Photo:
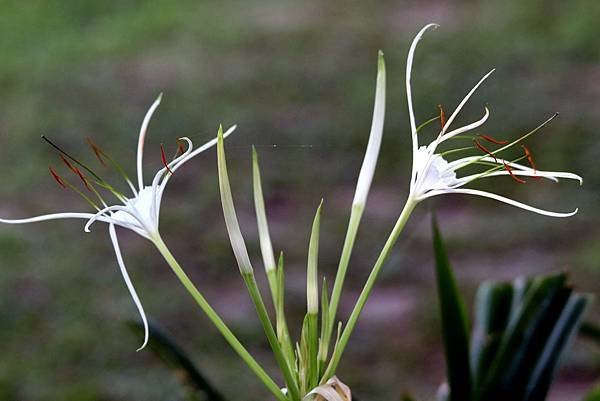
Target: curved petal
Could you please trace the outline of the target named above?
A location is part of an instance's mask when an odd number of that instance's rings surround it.
[[[455,193],[480,196],[496,200],[519,208],[539,214],[551,217],[569,217],[575,215],[578,211],[578,209],[568,213],[554,212],[541,209],[489,192],[479,190],[458,188],[460,189],[435,190],[428,193],[421,197],[419,200],[421,200],[435,196],[444,194]]]
[[[11,224],[25,224],[46,221],[64,219],[83,219],[88,220],[95,217],[97,214],[87,213],[54,213],[50,214],[21,219],[6,219],[0,218],[0,223]],[[133,231],[146,238],[147,236],[144,231],[136,227],[115,221],[109,217],[103,216],[97,216],[96,221],[107,223],[111,223]]]
[[[495,70],[495,67],[482,77],[478,82],[467,94],[462,100],[454,111],[448,119],[442,130],[441,135],[443,135],[447,131],[451,124],[457,116],[466,103],[478,88]]]
[[[141,217],[136,213],[134,209],[123,206],[117,205],[109,206],[99,211],[95,214],[89,219],[84,228],[84,232],[90,232],[90,228],[93,223],[98,220],[107,222],[113,224],[117,224],[114,218],[103,216],[109,212],[116,212],[120,211],[128,214],[140,223],[139,227],[132,224],[120,223],[119,225],[137,232],[137,233],[149,231]],[[144,234],[144,238],[149,236]]]
[[[170,168],[173,173],[189,160],[213,146],[218,142],[216,138],[209,141],[195,150],[191,151],[191,147],[182,155],[174,161],[173,166],[169,165]],[[167,174],[162,181],[158,185],[160,179],[164,174],[167,168],[163,168],[157,172],[153,181],[153,187],[157,192],[156,199],[156,203],[153,207],[157,220],[160,209],[160,204],[164,190],[172,174]],[[223,134],[223,138],[225,138],[235,131],[238,125],[233,125]],[[156,190],[157,184],[159,188]],[[190,140],[184,137],[183,139]]]
[[[576,174],[567,172],[539,170],[514,162],[500,158],[495,159],[489,156],[472,156],[468,157],[462,158],[449,163],[449,167],[455,171],[456,171],[473,163],[479,161],[500,165],[505,164],[514,169],[519,171],[513,171],[517,176],[520,171],[525,172],[532,176],[537,175],[556,181],[560,178],[577,180],[581,186],[583,183],[583,178]],[[503,174],[492,173],[486,174],[486,176],[495,175],[502,175]],[[472,176],[480,175],[478,173]]]
[[[413,59],[414,59],[414,53],[417,45],[424,33],[429,29],[439,27],[438,24],[431,23],[422,28],[413,40],[407,57],[406,72],[406,90],[408,107],[411,130],[413,157],[413,169],[411,183],[413,186],[416,174],[414,156],[417,152],[418,146],[417,130],[412,100],[411,79]]]
[[[177,157],[166,165],[169,167],[170,173],[165,175],[166,172],[168,171],[166,167],[164,167],[158,170],[154,177],[151,185],[154,191],[159,185],[163,188],[168,180],[179,166],[179,162],[185,158],[191,153],[193,148],[193,144],[191,140],[187,137],[182,137],[178,139],[186,142],[188,146],[184,153]],[[164,179],[161,183],[160,180],[164,175]]]
[[[452,123],[466,103],[478,88],[496,69],[492,69],[478,81],[478,82],[467,94],[462,100],[453,112],[443,127],[440,133],[434,142],[431,142],[434,144],[432,148],[434,152],[437,147],[437,145],[443,141],[444,134],[445,134]]]
[[[203,145],[197,148],[185,157],[180,160],[177,165],[172,168],[173,172],[183,165],[185,163],[194,157],[212,147],[217,144],[217,138],[214,138],[207,142]],[[228,130],[223,133],[223,138],[226,138],[237,129],[237,125],[232,125]]]
[[[460,186],[476,179],[497,176],[509,175],[534,177],[539,178],[545,178],[555,182],[559,182],[559,178],[577,180],[582,186],[583,178],[576,174],[567,172],[560,172],[524,170],[514,170],[510,173],[504,170],[487,173],[475,174],[459,178],[461,182]]]
[[[483,117],[477,121],[454,130],[449,132],[439,139],[438,144],[444,142],[444,141],[462,133],[467,132],[476,128],[484,124],[487,120],[489,116],[489,109],[485,106],[485,112]]]
[[[142,164],[143,160],[143,152],[146,134],[149,123],[153,114],[160,103],[162,98],[162,92],[154,102],[149,109],[146,114],[144,118],[141,126],[138,140],[137,153],[137,171],[139,190],[141,190],[144,188],[143,177],[143,168]]]
[[[90,213],[76,213],[67,212],[63,213],[55,213],[43,215],[36,216],[28,218],[18,219],[8,219],[0,218],[0,223],[11,224],[25,224],[51,220],[64,219],[89,219],[95,216],[94,214]]]
[[[147,345],[149,338],[149,332],[147,319],[142,305],[128,274],[126,267],[123,260],[118,241],[114,224],[109,224],[109,232],[116,256],[119,267],[126,285],[143,322],[144,330],[144,340],[141,346],[136,350],[138,351],[142,350]]]

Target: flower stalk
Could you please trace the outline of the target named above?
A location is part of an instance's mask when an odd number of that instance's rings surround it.
[[[153,240],[154,244],[183,286],[233,349],[248,366],[251,370],[271,392],[279,401],[289,401],[286,396],[282,393],[279,387],[256,360],[252,356],[240,342],[234,334],[223,321],[201,293],[196,287],[172,254],[160,236],[156,236]]]
[[[280,369],[285,379],[292,400],[299,400],[300,396],[298,386],[296,379],[292,373],[291,365],[286,359],[280,344],[267,312],[255,279],[253,270],[242,234],[239,225],[234,205],[228,176],[225,156],[223,132],[222,127],[219,127],[218,135],[217,150],[219,185],[224,216],[230,241],[237,263],[251,299],[255,306],[258,316]]]

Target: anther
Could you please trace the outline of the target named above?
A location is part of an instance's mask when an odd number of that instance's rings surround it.
[[[516,181],[522,184],[525,184],[526,182],[526,181],[518,177],[513,173],[511,168],[508,166],[506,162],[503,162],[504,166],[504,167],[511,177]]]
[[[536,176],[537,172],[537,169],[530,151],[529,150],[525,145],[521,144],[521,146],[523,149],[526,157],[530,165],[534,172],[534,174],[533,178],[535,178],[537,179],[542,177]]]
[[[438,106],[440,113],[440,117],[441,128],[443,129],[446,123],[446,117],[443,109],[441,104],[438,105]]]
[[[182,141],[178,141],[178,145],[177,156],[180,156],[184,154],[185,150],[185,149],[184,145]]]
[[[93,151],[98,159],[104,167],[105,165],[106,167],[106,163],[104,160],[102,156],[103,155],[103,151],[88,137],[87,139],[86,137],[86,141]]]
[[[477,148],[494,158],[495,162],[498,163],[498,161],[495,155],[489,150],[482,145],[480,143],[477,139],[473,139],[473,142]]]
[[[501,145],[505,145],[509,143],[509,141],[503,140],[498,140],[490,136],[482,134],[478,135],[478,136],[487,141],[496,144]]]
[[[51,174],[54,179],[61,187],[65,189],[67,188],[65,184],[62,179],[51,166],[49,166],[49,170]]]
[[[61,154],[59,154],[59,156],[62,161],[70,170],[76,174],[77,174],[77,169]]]
[[[171,174],[173,174],[173,173],[169,167],[168,164],[164,150],[163,144],[161,142],[160,146],[161,156],[161,160],[163,164],[167,171]]]
[[[91,192],[92,192],[92,190],[86,178],[85,177],[78,168],[75,168],[74,172],[80,179],[84,184],[87,190]]]

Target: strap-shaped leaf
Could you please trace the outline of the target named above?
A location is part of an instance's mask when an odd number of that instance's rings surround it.
[[[453,272],[440,234],[435,219],[433,219],[433,242],[436,264],[436,274],[442,324],[442,328],[447,367],[448,383],[450,387],[450,401],[470,401],[472,396],[472,387],[469,351],[469,341],[466,316],[463,299],[457,287]]]
[[[502,339],[503,334],[509,321],[513,296],[513,287],[510,283],[489,281],[483,283],[479,288],[476,296],[475,307],[475,318],[471,342],[471,363],[473,376],[476,382],[477,378],[485,376],[497,351]]]
[[[544,401],[560,357],[573,333],[577,330],[582,315],[589,298],[580,294],[573,294],[573,289],[566,284],[565,273],[530,279],[521,278],[513,282],[511,286],[510,316],[506,319],[506,313],[509,296],[496,293],[498,311],[493,312],[494,291],[510,291],[499,289],[507,284],[497,283],[485,284],[480,290],[476,305],[477,319],[475,325],[474,342],[479,348],[473,347],[473,367],[475,374],[476,401],[497,401],[501,400],[522,401]],[[495,332],[502,337],[499,345],[495,345],[493,336],[487,338],[481,333],[491,333],[490,327],[491,313],[499,314],[504,321],[509,320],[503,332]],[[502,331],[502,322],[498,322],[497,330]]]
[[[559,360],[569,340],[575,333],[589,299],[585,295],[574,294],[569,299],[549,336],[544,348],[534,368],[525,391],[525,401],[543,401],[547,394]]]
[[[515,308],[497,353],[487,374],[478,384],[479,390],[477,399],[482,401],[503,400],[521,401],[528,378],[540,352],[547,340],[548,332],[554,325],[554,321],[560,314],[570,294],[570,289],[565,287],[566,276],[562,274],[546,277],[536,277],[526,291],[522,303]]]

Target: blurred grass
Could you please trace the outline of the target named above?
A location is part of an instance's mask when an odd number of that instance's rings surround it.
[[[413,80],[417,117],[422,120],[435,114],[438,103],[450,110],[485,72],[496,66],[494,77],[478,92],[460,120],[469,122],[487,104],[492,110],[486,133],[511,139],[560,110],[561,118],[529,143],[539,167],[572,170],[584,176],[585,185],[539,183],[518,187],[510,180],[493,180],[494,189],[549,208],[566,209],[579,205],[580,215],[564,221],[536,216],[481,199],[448,197],[423,205],[414,216],[369,305],[339,373],[363,399],[388,399],[408,387],[424,397],[431,396],[444,372],[433,298],[434,284],[426,211],[435,204],[457,269],[459,285],[472,292],[479,280],[567,268],[581,291],[600,291],[599,213],[595,210],[600,194],[600,146],[597,142],[600,54],[597,39],[600,5],[595,0],[478,2],[458,1],[305,2],[251,1],[202,2],[132,1],[104,2],[7,0],[0,3],[0,133],[2,178],[0,216],[18,217],[60,210],[85,209],[84,203],[49,180],[47,164],[58,165],[55,154],[38,139],[43,132],[90,162],[94,159],[83,140],[90,135],[133,175],[136,134],[145,111],[159,91],[166,96],[151,125],[145,158],[147,172],[160,165],[159,142],[174,148],[177,136],[189,135],[197,144],[215,135],[218,124],[239,124],[239,131],[227,142],[232,182],[243,228],[260,269],[251,195],[250,144],[256,144],[261,157],[268,211],[276,247],[287,252],[290,312],[298,316],[303,312],[304,263],[310,227],[311,208],[324,195],[321,265],[330,275],[339,255],[349,205],[370,123],[377,49],[385,50],[389,78],[386,129],[379,167],[351,267],[343,311],[347,311],[406,196],[410,149],[403,80],[405,58],[410,39],[426,22],[437,21],[442,27],[424,38],[417,52]],[[135,353],[139,340],[129,334],[122,320],[135,314],[112,255],[106,232],[98,224],[92,234],[82,235],[80,222],[64,222],[0,228],[0,399],[63,400],[175,399],[178,386],[147,353]],[[181,170],[166,196],[161,225],[164,236],[196,282],[260,359],[273,366],[239,278],[227,243],[219,210],[214,152],[210,152]],[[266,394],[190,302],[148,243],[127,233],[122,238],[126,261],[146,308],[210,369],[207,373],[234,400],[241,393],[257,400]],[[564,387],[591,380],[600,368],[600,355],[577,345],[563,372]],[[600,308],[593,306],[590,315],[600,320]],[[369,377],[355,366],[369,366]]]

